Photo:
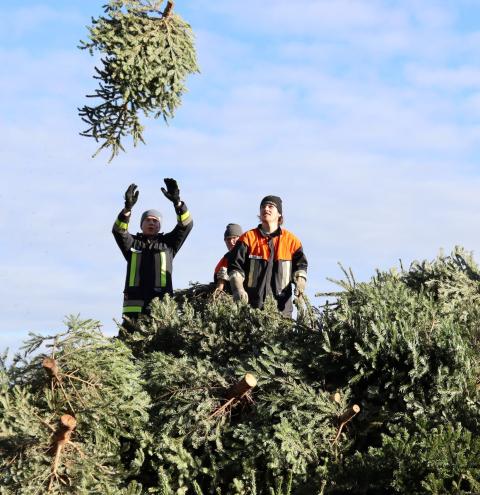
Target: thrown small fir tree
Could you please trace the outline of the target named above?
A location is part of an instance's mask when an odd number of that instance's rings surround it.
[[[107,147],[111,151],[110,162],[123,148],[122,139],[128,135],[132,136],[134,145],[143,140],[143,128],[140,122],[139,113],[156,118],[162,116],[165,121],[173,117],[176,109],[180,106],[182,95],[186,91],[185,82],[188,75],[199,71],[197,64],[193,36],[190,26],[173,12],[173,1],[168,1],[164,10],[160,10],[163,0],[111,0],[104,6],[105,16],[92,20],[88,42],[81,42],[80,48],[89,50],[92,55],[96,50],[102,54],[101,68],[95,68],[100,87],[89,97],[99,99],[99,104],[92,106],[86,105],[79,110],[79,114],[88,127],[81,135],[103,142],[95,154]]]

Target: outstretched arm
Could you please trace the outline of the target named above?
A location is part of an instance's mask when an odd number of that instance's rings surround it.
[[[128,188],[124,195],[125,201],[125,206],[119,214],[113,225],[112,232],[117,243],[125,258],[127,260],[128,253],[133,243],[133,237],[128,231],[128,225],[131,215],[131,210],[138,199],[139,193],[135,184],[131,184]]]
[[[180,198],[180,191],[176,181],[171,178],[165,178],[164,181],[167,189],[162,187],[161,189],[166,198],[170,200],[174,205],[177,217],[177,225],[172,231],[165,235],[165,242],[171,247],[174,257],[181,247],[193,227],[193,220],[189,211],[185,203]]]

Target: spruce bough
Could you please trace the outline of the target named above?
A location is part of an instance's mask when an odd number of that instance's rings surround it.
[[[231,301],[228,297],[215,300],[198,291],[183,291],[182,296],[153,303],[151,316],[140,320],[136,333],[121,340],[102,337],[96,321],[69,319],[66,333],[48,338],[35,336],[27,343],[25,357],[2,369],[0,383],[0,494],[64,493],[179,494],[388,494],[477,493],[480,489],[480,411],[479,384],[480,271],[468,253],[458,248],[451,255],[412,264],[410,268],[376,273],[370,281],[359,284],[348,274],[333,302],[301,312],[296,322],[282,317],[271,300],[263,312]],[[63,446],[55,469],[55,451],[59,438],[59,422],[64,415],[71,415],[76,422]],[[249,372],[258,384],[232,400],[229,391]]]
[[[143,140],[143,127],[140,121],[139,113],[156,118],[161,116],[166,122],[173,117],[176,110],[180,105],[183,94],[186,90],[185,81],[188,75],[199,71],[197,63],[193,34],[189,25],[173,12],[173,1],[168,1],[164,10],[159,10],[163,2],[159,0],[110,0],[104,8],[105,15],[93,20],[89,30],[89,42],[82,41],[80,48],[88,50],[92,55],[96,52],[101,53],[101,66],[95,68],[95,77],[99,82],[99,87],[90,97],[101,101],[94,106],[86,105],[79,109],[79,115],[88,127],[81,135],[93,138],[101,144],[94,156],[105,148],[111,151],[110,161],[124,148],[123,139],[130,134],[135,146]]]

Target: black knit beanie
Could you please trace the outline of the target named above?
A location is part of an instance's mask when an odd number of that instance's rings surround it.
[[[281,213],[282,215],[282,201],[280,197],[278,196],[272,195],[268,195],[262,199],[261,204],[260,202],[260,207],[267,203],[270,203],[275,205],[280,215]]]

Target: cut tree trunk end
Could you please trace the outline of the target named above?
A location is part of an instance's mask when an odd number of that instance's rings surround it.
[[[339,404],[341,403],[341,394],[338,392],[331,394],[330,399],[331,401],[336,403]]]
[[[349,422],[354,416],[360,412],[360,406],[356,404],[354,404],[341,415],[339,419],[340,424],[345,424]]]
[[[59,429],[57,430],[56,437],[57,441],[64,439],[68,441],[71,435],[77,424],[76,419],[72,416],[68,414],[61,415]]]
[[[168,1],[163,13],[163,18],[167,18],[169,17],[174,6],[174,4],[173,0],[170,0]]]
[[[58,468],[60,464],[61,455],[64,447],[70,440],[71,435],[77,424],[76,418],[68,414],[63,414],[60,419],[58,428],[54,435],[53,442],[51,449],[54,453],[54,458],[51,469],[50,482],[49,481],[48,491],[51,491],[54,482],[58,476]]]
[[[226,394],[226,398],[229,399],[235,398],[239,399],[257,385],[257,381],[254,375],[247,373],[240,381],[235,384],[228,390]]]
[[[234,406],[240,402],[243,397],[249,397],[248,394],[256,385],[257,381],[254,375],[247,373],[241,380],[229,388],[225,396],[227,400],[224,404],[215,409],[209,417],[209,419],[217,417],[222,416],[232,409]]]
[[[55,380],[60,381],[59,370],[56,360],[52,358],[46,357],[42,360],[42,365],[46,372],[49,377],[52,378],[57,379]]]
[[[334,441],[333,439],[333,443],[337,442],[340,436],[345,425],[359,413],[361,409],[359,405],[355,404],[352,406],[343,413],[338,419],[339,423],[340,423]]]

